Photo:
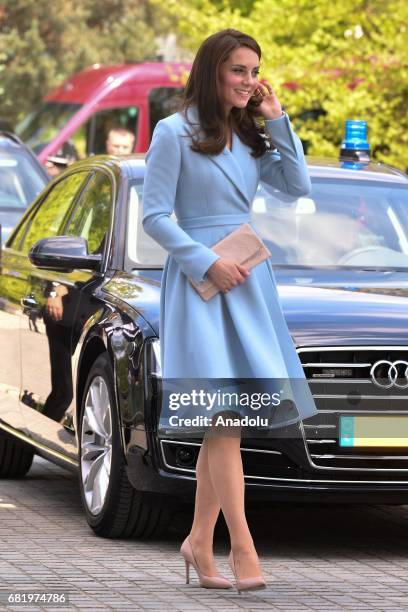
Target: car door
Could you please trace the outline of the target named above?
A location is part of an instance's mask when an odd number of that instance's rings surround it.
[[[32,437],[75,461],[77,457],[76,442],[73,429],[75,383],[73,379],[73,356],[79,336],[78,328],[92,313],[93,304],[78,312],[82,289],[95,281],[100,283],[100,276],[91,271],[75,270],[68,272],[53,272],[32,267],[29,274],[26,299],[34,302],[41,312],[41,333],[33,334],[27,327],[22,334],[22,382],[29,401],[22,397],[23,408],[27,426]],[[74,200],[57,234],[82,236],[87,240],[89,253],[99,253],[103,251],[105,243],[104,237],[108,229],[112,197],[111,183],[108,176],[96,171],[89,178],[81,192]]]
[[[51,296],[71,291],[70,282],[63,273],[35,269],[28,258],[28,252],[33,245],[42,238],[59,235],[71,208],[91,176],[90,171],[83,170],[66,175],[53,185],[31,217],[20,240],[19,250],[22,255],[21,270],[24,286],[20,298],[22,308],[21,343],[21,377],[20,408],[23,416],[26,429],[31,436],[33,430],[40,429],[40,424],[44,421],[43,412],[46,407],[46,401],[55,387],[56,382],[52,375],[52,360],[60,357],[51,341],[58,335],[61,345],[68,344],[70,332],[65,318],[61,320],[57,312],[62,300],[54,300]],[[66,392],[68,377],[61,382],[62,393]],[[46,439],[51,432],[42,432],[41,438]],[[75,301],[75,292],[71,298],[71,308]],[[54,316],[56,320],[53,328]],[[54,308],[49,308],[50,303]]]
[[[0,380],[0,421],[7,426],[20,431],[24,430],[24,422],[19,405],[19,398],[21,387],[21,351],[20,332],[22,312],[20,302],[26,288],[26,279],[22,271],[22,255],[16,248],[15,241],[0,251]]]
[[[77,184],[84,181],[85,175],[64,179],[68,181],[55,183],[43,192],[24,217],[8,242],[1,252],[0,285],[0,418],[15,429],[26,430],[26,422],[22,413],[19,397],[23,397],[26,404],[32,404],[34,400],[29,389],[23,389],[22,364],[22,335],[26,331],[37,338],[41,332],[41,311],[39,305],[32,301],[27,293],[27,286],[30,263],[27,257],[28,244],[38,236],[57,230],[69,208],[76,191]],[[58,207],[52,204],[65,189],[65,197],[59,198]]]

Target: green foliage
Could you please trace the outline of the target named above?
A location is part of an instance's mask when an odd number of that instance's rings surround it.
[[[84,180],[86,176],[86,172],[79,172],[74,174],[69,179],[59,181],[47,197],[46,201],[42,205],[38,213],[33,216],[29,223],[29,227],[25,234],[21,249],[23,253],[27,254],[32,246],[41,238],[58,235],[59,230],[75,196],[81,184]],[[21,236],[17,235],[15,239],[15,244],[17,248]],[[26,229],[22,226],[21,230],[23,233]]]
[[[108,63],[155,58],[154,36],[176,28],[180,45],[195,52],[202,40],[210,34],[226,27],[236,28],[254,35],[263,48],[262,75],[270,81],[312,155],[337,155],[343,132],[345,118],[366,119],[369,125],[369,138],[374,159],[408,169],[408,83],[407,38],[408,4],[403,0],[248,0],[165,0],[145,0],[139,3],[132,0],[57,0],[50,3],[43,0],[6,0],[0,9],[0,116],[14,122],[22,117],[52,88],[68,76],[95,62]]]
[[[57,85],[68,76],[94,63],[115,63],[132,60],[137,61],[155,58],[156,48],[154,40],[157,30],[167,26],[168,17],[163,16],[159,10],[145,2],[135,2],[131,0],[54,0],[50,2],[43,0],[6,0],[0,9],[0,117],[14,123],[32,109],[50,89]]]
[[[94,176],[84,195],[76,209],[68,226],[66,232],[67,235],[80,236],[87,240],[88,248],[88,253],[99,253],[103,252],[103,243],[107,230],[108,232],[112,203],[112,191],[110,179],[101,173]]]
[[[263,50],[261,73],[272,84],[303,140],[308,142],[308,154],[337,156],[343,133],[345,119],[366,119],[369,125],[369,139],[374,159],[408,169],[408,82],[407,41],[408,5],[405,0],[284,0],[259,0],[253,3],[233,0],[167,0],[166,7],[168,13],[178,17],[178,28],[183,44],[192,51],[196,50],[203,39],[212,33],[227,27],[239,29],[254,36]],[[307,119],[306,111],[324,111],[318,118],[312,112]],[[162,0],[152,0],[159,4]]]

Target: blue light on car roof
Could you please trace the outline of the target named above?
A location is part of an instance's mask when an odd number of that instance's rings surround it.
[[[345,125],[345,137],[342,144],[342,148],[349,149],[358,149],[369,150],[369,144],[367,140],[367,122],[358,120],[346,120]]]
[[[344,161],[343,167],[355,169],[362,169],[366,163],[370,162],[370,149],[367,137],[367,122],[360,120],[346,120],[345,125],[345,135],[340,147],[340,161]]]

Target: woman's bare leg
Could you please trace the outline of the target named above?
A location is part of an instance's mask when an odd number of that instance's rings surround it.
[[[253,577],[261,574],[258,558],[245,516],[244,495],[245,489],[239,436],[223,436],[219,435],[205,437],[199,453],[196,469],[197,483],[195,507],[193,523],[190,534],[190,541],[201,571],[205,574],[212,576],[218,574],[213,556],[213,536],[215,526],[221,507],[229,530],[236,569],[240,578]]]
[[[245,514],[244,496],[245,488],[243,469],[240,448],[240,437],[235,434],[231,436],[216,435],[208,437],[208,462],[210,475],[216,496],[219,502],[229,530],[235,565],[239,578],[255,577],[261,575],[259,560],[254,545]]]
[[[201,572],[209,576],[213,576],[218,574],[213,555],[213,540],[214,530],[220,511],[220,505],[213,486],[209,470],[208,459],[208,439],[205,437],[201,446],[197,462],[196,469],[197,486],[196,491],[194,517],[192,526],[189,538],[197,561]]]

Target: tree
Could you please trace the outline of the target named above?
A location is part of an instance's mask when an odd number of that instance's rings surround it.
[[[159,29],[168,27],[166,19],[157,8],[146,2],[135,2],[131,0],[106,0],[102,3],[95,0],[54,0],[50,2],[43,0],[6,0],[0,12],[0,117],[14,122],[28,112],[51,89],[70,75],[94,63],[111,63],[155,59],[156,53],[155,35]]]
[[[331,0],[259,0],[255,2],[234,0],[167,0],[166,9],[171,15],[177,15],[180,40],[188,48],[195,51],[203,39],[217,30],[232,27],[253,35],[259,42],[263,51],[261,74],[273,84],[301,137],[308,145],[308,154],[337,156],[347,118],[368,120],[369,138],[373,157],[404,169],[408,169],[408,105],[406,24],[408,20],[408,4],[403,0]]]

